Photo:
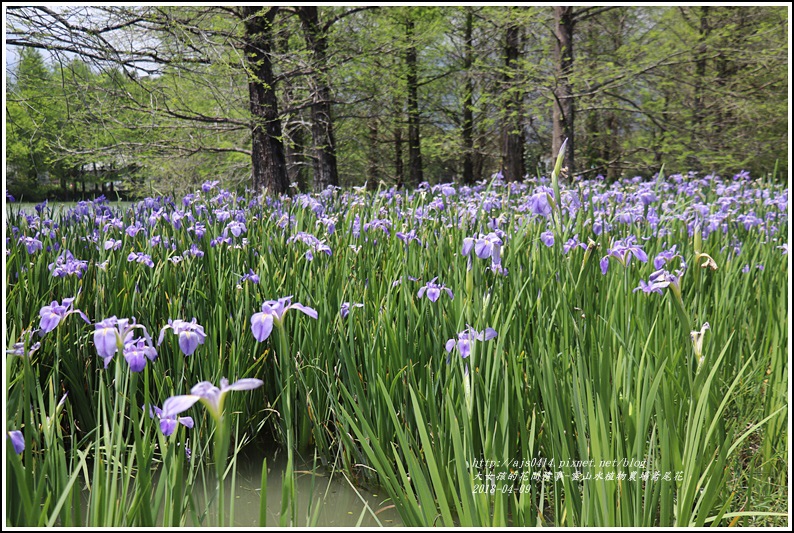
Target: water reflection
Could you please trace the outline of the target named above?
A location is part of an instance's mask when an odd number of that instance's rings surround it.
[[[298,522],[292,526],[341,527],[393,527],[402,525],[397,512],[385,494],[352,485],[341,471],[333,472],[319,464],[313,477],[311,456],[300,462],[296,454],[296,505]],[[261,472],[263,458],[267,455],[268,474],[267,479],[267,527],[280,526],[282,483],[287,461],[286,453],[264,453],[247,450],[240,453],[234,485],[234,510],[233,527],[259,527]],[[217,502],[212,501],[205,519],[195,525],[189,515],[186,526],[196,525],[213,526],[217,524]],[[203,490],[199,489],[196,501],[198,509],[205,509]],[[227,499],[232,495],[232,476],[230,472],[226,480]],[[214,482],[208,482],[208,488],[214,493]],[[227,508],[227,520],[230,515]]]

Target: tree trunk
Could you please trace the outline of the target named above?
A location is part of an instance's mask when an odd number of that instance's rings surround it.
[[[312,135],[315,155],[314,164],[315,171],[314,182],[315,190],[323,190],[329,186],[338,186],[338,176],[335,141],[330,106],[330,89],[327,76],[327,37],[319,23],[318,10],[316,6],[298,7],[298,9],[307,44],[313,56],[312,103],[311,111],[312,117]]]
[[[698,48],[696,53],[695,74],[695,81],[694,115],[696,126],[701,126],[703,119],[703,98],[707,60],[707,47],[705,42],[710,32],[708,20],[709,6],[700,6],[700,31],[698,41]]]
[[[285,156],[282,141],[282,130],[278,110],[274,76],[270,57],[273,36],[271,27],[279,7],[273,7],[266,9],[253,6],[243,6],[242,11],[245,29],[245,39],[244,50],[247,64],[249,83],[249,106],[252,117],[251,131],[252,139],[252,175],[253,187],[257,190],[263,188],[273,195],[288,193],[289,182],[287,177]]]
[[[473,179],[475,183],[483,179],[483,175],[485,163],[486,151],[483,145],[483,136],[481,131],[475,131],[475,144],[473,156]]]
[[[421,156],[419,122],[418,93],[418,77],[417,54],[414,39],[414,22],[410,18],[406,23],[406,39],[408,46],[406,53],[407,79],[408,96],[407,101],[408,127],[409,167],[409,178],[411,187],[415,187],[423,181],[423,173]]]
[[[618,117],[611,111],[606,114],[605,121],[605,128],[607,136],[605,140],[604,147],[605,151],[603,160],[607,166],[607,180],[611,182],[615,180],[619,177],[619,169],[618,164],[620,159],[619,130],[619,124]]]
[[[306,168],[303,153],[305,142],[304,135],[304,131],[298,122],[292,121],[285,124],[284,131],[284,148],[287,174],[290,184],[297,183],[298,189],[302,192],[308,192],[309,189]]]
[[[403,153],[403,149],[402,145],[403,141],[402,125],[398,124],[398,125],[394,132],[395,154],[395,179],[397,188],[402,188],[405,183]]]
[[[504,125],[503,159],[502,164],[505,181],[522,181],[525,172],[523,152],[524,148],[524,140],[521,108],[523,99],[523,93],[520,82],[517,64],[520,52],[520,30],[516,24],[510,24],[507,29],[506,36],[505,59],[505,69],[504,87],[507,92],[506,113]]]
[[[555,98],[553,112],[552,162],[556,161],[562,142],[567,138],[566,153],[563,166],[568,168],[568,176],[573,176],[574,170],[574,119],[575,105],[571,80],[574,56],[573,51],[574,20],[573,8],[569,6],[554,6],[554,59],[557,82],[554,93]]]
[[[369,136],[368,134],[369,146],[367,177],[367,182],[368,186],[376,188],[378,180],[377,158],[378,154],[378,142],[377,144],[378,127],[376,118],[370,118],[368,125]]]
[[[472,67],[473,61],[473,39],[472,35],[473,23],[473,9],[469,6],[466,10],[465,43],[464,71],[466,75],[466,81],[463,108],[462,138],[463,150],[463,163],[462,182],[466,184],[474,184],[473,164],[473,90],[474,92]]]

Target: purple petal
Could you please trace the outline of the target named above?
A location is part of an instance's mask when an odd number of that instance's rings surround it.
[[[143,351],[135,350],[124,354],[125,359],[129,365],[132,372],[141,372],[145,368],[146,362],[146,358]]]
[[[475,241],[473,238],[464,238],[463,243],[462,254],[467,257],[470,253],[472,248],[474,247]]]
[[[17,430],[13,430],[8,432],[7,434],[11,441],[15,452],[20,455],[24,451],[25,447],[25,442],[24,437],[21,431]]]
[[[203,343],[203,339],[200,338],[195,332],[189,331],[185,331],[179,334],[179,346],[183,353],[187,356],[192,355],[195,351],[200,343]]]
[[[648,261],[648,257],[647,255],[641,248],[637,247],[633,247],[630,249],[632,253],[639,261],[643,262],[643,263]]]
[[[456,341],[454,340],[456,339],[450,339],[446,342],[445,347],[447,352],[451,352],[455,346]]]
[[[606,275],[609,265],[609,256],[607,255],[602,258],[600,262],[600,267],[603,275]]]
[[[290,309],[295,309],[302,312],[311,318],[318,319],[318,315],[317,311],[312,308],[302,305],[304,304],[296,303],[287,307]]]
[[[222,392],[229,390],[239,391],[256,389],[264,384],[262,380],[254,378],[243,378],[230,385],[224,387]]]
[[[163,434],[167,437],[171,435],[177,427],[177,423],[176,419],[172,418],[162,418],[160,421],[160,428]]]
[[[460,339],[457,344],[462,358],[468,358],[471,352],[471,344],[469,340],[465,339]]]
[[[117,331],[115,327],[104,327],[97,329],[94,333],[94,342],[99,356],[106,360],[106,368],[107,366],[107,360],[113,356],[117,350]]]
[[[77,313],[86,323],[90,324],[91,322],[90,320],[84,312],[80,310],[75,310],[70,313]]]
[[[492,251],[493,245],[488,241],[484,239],[477,239],[475,246],[475,254],[481,259],[485,259],[490,257]]]
[[[160,346],[162,343],[166,329],[172,328],[172,324],[168,324],[162,328],[158,337],[157,346]],[[169,321],[170,323],[170,318]]]
[[[61,316],[53,312],[53,309],[49,306],[44,306],[40,311],[41,320],[40,324],[41,336],[55,329],[61,320]]]
[[[484,332],[484,340],[487,341],[496,337],[497,337],[498,333],[492,328],[491,327],[487,327]]]
[[[178,417],[177,420],[179,423],[185,426],[191,430],[194,426],[194,422],[193,418],[188,416],[189,417]]]
[[[268,338],[271,333],[273,328],[274,318],[273,314],[267,312],[255,313],[251,318],[251,329],[254,336],[258,342],[262,342]]]
[[[436,302],[440,296],[440,289],[433,287],[427,289],[427,295],[428,299],[432,302]]]
[[[171,418],[185,411],[194,405],[200,398],[199,396],[191,394],[192,395],[182,395],[170,397],[164,402],[162,411],[160,416],[164,418]]]

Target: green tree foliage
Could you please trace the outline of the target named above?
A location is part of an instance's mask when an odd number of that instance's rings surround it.
[[[7,144],[6,158],[12,176],[32,187],[41,180],[48,178],[51,154],[49,147],[57,134],[59,115],[55,108],[57,104],[53,96],[53,87],[52,74],[46,65],[40,52],[31,48],[25,48],[20,51],[18,66],[13,76],[8,77],[6,118]]]
[[[17,47],[19,60],[8,73],[7,154],[10,181],[29,187],[46,182],[68,189],[102,190],[125,166],[136,168],[134,185],[143,193],[180,193],[207,179],[225,179],[228,185],[252,185],[253,132],[263,119],[272,145],[283,145],[284,182],[317,190],[329,184],[387,186],[419,180],[475,182],[505,168],[511,152],[511,176],[549,172],[554,149],[564,137],[570,137],[568,158],[576,172],[592,176],[651,175],[663,165],[669,170],[731,174],[747,169],[756,176],[771,171],[779,159],[782,176],[788,169],[788,10],[781,6],[572,7],[569,33],[572,62],[560,66],[558,20],[552,7],[323,7],[244,11],[231,7],[184,6],[153,8],[10,8],[7,42]],[[257,118],[250,85],[273,88],[276,99]],[[268,44],[258,44],[260,26],[247,24],[262,13],[270,13]],[[266,84],[255,71],[269,61],[273,79]],[[564,101],[567,112],[554,114],[556,103]]]

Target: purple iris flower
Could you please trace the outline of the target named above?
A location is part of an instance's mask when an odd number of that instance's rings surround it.
[[[643,205],[646,206],[654,202],[658,201],[657,195],[651,191],[645,191],[640,193],[639,197]]]
[[[336,218],[332,217],[320,217],[316,223],[317,226],[321,224],[325,226],[326,230],[329,235],[333,234],[335,230]]]
[[[587,250],[587,244],[580,242],[578,238],[578,233],[568,240],[563,246],[563,250],[564,254],[569,254],[570,250],[577,246],[583,249]]]
[[[149,410],[149,414],[151,418],[158,417],[160,428],[164,436],[168,437],[174,432],[177,427],[177,424],[181,424],[190,429],[194,428],[194,421],[192,417],[180,417],[176,415],[169,417],[164,417],[162,409],[156,406],[152,405]]]
[[[311,248],[305,254],[305,256],[308,261],[312,261],[314,257],[313,252],[323,252],[330,256],[332,252],[331,248],[318,238],[311,234],[303,232],[298,232],[287,240],[288,244],[297,241],[302,242]]]
[[[178,335],[180,348],[186,356],[192,355],[200,344],[204,343],[206,337],[203,326],[197,324],[195,316],[190,323],[179,319],[173,320],[169,319],[168,324],[161,329],[157,344],[159,346],[162,342],[166,329],[172,329],[174,333]]]
[[[182,225],[181,221],[185,216],[185,212],[177,210],[170,214],[170,221],[172,225],[175,229],[181,229]]]
[[[155,266],[150,256],[141,252],[131,252],[127,258],[128,262],[136,261],[136,262],[144,264],[152,268]]]
[[[546,191],[547,187],[544,187],[543,190],[534,194],[529,198],[528,203],[529,210],[534,214],[547,218],[550,216],[552,211],[551,206],[548,201],[548,197],[549,192]]]
[[[463,242],[462,253],[464,256],[468,256],[473,248],[475,243],[476,238],[470,237],[466,237],[468,238],[464,238]]]
[[[31,341],[34,333],[38,332],[40,330],[31,330],[27,329],[22,331],[20,337],[20,341],[15,343],[10,350],[6,350],[6,353],[12,355],[22,357],[31,355],[41,347],[41,343],[37,342],[31,345]],[[25,348],[26,344],[29,348],[27,354],[25,354]]]
[[[152,361],[156,359],[158,354],[155,349],[146,339],[140,337],[135,340],[125,343],[123,350],[124,357],[133,372],[141,372],[145,367],[147,358]]]
[[[227,232],[231,232],[235,237],[239,237],[243,233],[247,232],[247,229],[244,223],[237,221],[230,221],[227,225],[223,233],[226,237]]]
[[[495,249],[497,254],[499,253],[499,248],[504,243],[497,234],[492,232],[487,235],[482,235],[475,241],[474,246],[475,254],[481,259],[485,259],[493,256]]]
[[[274,323],[278,325],[282,323],[285,313],[290,309],[295,309],[315,319],[319,318],[316,310],[298,303],[291,304],[292,295],[274,300],[270,300],[263,303],[261,312],[254,314],[251,318],[251,328],[255,338],[258,342],[262,342],[267,339],[272,331]]]
[[[197,222],[196,223],[188,228],[188,231],[193,232],[196,236],[198,239],[202,238],[206,231],[204,224]]]
[[[249,269],[249,273],[245,274],[241,276],[240,283],[242,283],[246,281],[249,281],[254,284],[259,284],[260,280],[259,276],[258,275],[254,273],[253,269]]]
[[[116,250],[120,249],[122,245],[122,241],[120,240],[115,240],[111,238],[109,238],[104,244],[104,250],[109,250],[111,249]]]
[[[345,302],[341,304],[340,312],[341,318],[345,318],[348,316],[351,307],[357,307],[361,308],[364,307],[364,303],[355,303]]]
[[[221,236],[214,238],[210,241],[210,246],[214,248],[220,244],[231,244],[232,242],[230,237],[226,237]]]
[[[421,240],[417,237],[415,229],[413,229],[407,233],[402,232],[398,232],[394,235],[400,239],[407,245],[413,241],[417,241],[421,247],[422,243],[423,244]]]
[[[209,192],[217,186],[220,182],[217,180],[213,181],[205,181],[202,185],[201,187],[203,192]]]
[[[451,299],[455,299],[452,290],[443,285],[436,283],[437,277],[435,277],[424,286],[420,288],[417,294],[417,298],[422,298],[426,291],[427,297],[431,302],[436,302],[439,298],[442,290],[446,292]]]
[[[374,230],[379,229],[389,236],[392,225],[391,220],[387,219],[373,219],[373,220],[363,225],[364,232],[368,232]]]
[[[86,323],[90,324],[90,320],[81,310],[75,309],[71,309],[72,304],[76,297],[71,298],[65,298],[59,305],[57,301],[52,301],[50,305],[47,305],[41,308],[39,314],[41,318],[39,335],[43,336],[57,327],[61,320],[65,319],[69,315],[75,313],[79,314]]]
[[[132,337],[135,329],[143,329],[148,346],[152,345],[148,332],[144,326],[136,323],[135,318],[128,319],[124,318],[120,319],[114,316],[95,323],[94,341],[98,354],[104,361],[104,367],[107,368],[113,356],[120,347],[125,355],[129,354],[135,361],[138,355],[132,352],[140,351],[137,346],[127,349],[127,345],[133,343]],[[151,354],[144,351],[140,353],[147,356],[152,359]]]
[[[230,385],[226,378],[221,378],[220,389],[207,381],[203,381],[195,385],[191,390],[191,394],[171,397],[164,402],[161,417],[166,418],[172,418],[188,409],[198,401],[202,402],[216,421],[218,423],[222,419],[224,397],[230,391],[252,390],[264,385],[263,381],[255,378],[247,378],[241,379]]]
[[[11,350],[6,350],[6,353],[12,355],[21,357],[26,355],[30,356],[41,347],[41,343],[37,342],[30,346],[27,354],[25,354],[24,349],[24,342],[20,342],[14,343]]]
[[[491,268],[495,273],[507,274],[507,269],[503,268],[501,264],[501,248],[503,241],[499,234],[494,231],[486,235],[481,234],[476,238],[472,237],[464,238],[462,252],[463,256],[469,256],[473,248],[476,256],[482,259],[491,258],[492,261]],[[470,257],[469,257],[467,269],[471,270],[472,266]]]
[[[545,245],[549,247],[553,246],[555,241],[554,236],[554,234],[550,231],[546,231],[542,233],[541,232],[540,238],[544,245]]]
[[[134,237],[140,232],[145,230],[139,221],[136,221],[136,223],[126,228],[125,233],[130,237]]]
[[[654,292],[662,294],[662,289],[672,286],[674,287],[676,293],[680,293],[680,278],[683,273],[681,270],[677,271],[674,275],[666,270],[660,269],[651,274],[648,281],[640,280],[639,286],[634,289],[633,292],[640,290],[647,294]]]
[[[665,264],[671,260],[676,257],[682,257],[676,252],[677,245],[673,245],[669,250],[665,250],[661,252],[655,257],[653,262],[654,268],[658,270],[662,268]]]
[[[644,293],[649,294],[652,292],[656,292],[663,295],[662,288],[668,287],[668,283],[662,280],[657,280],[651,279],[647,282],[641,279],[639,282],[639,286],[634,289],[633,292],[636,292],[641,289]]]
[[[69,250],[65,250],[56,260],[55,262],[48,265],[48,268],[54,277],[64,277],[72,275],[76,275],[78,279],[81,279],[83,274],[87,268],[87,261],[77,260]]]
[[[190,248],[183,251],[182,256],[186,258],[187,256],[198,257],[202,257],[205,255],[204,251],[199,248],[196,244],[191,244]]]
[[[25,447],[25,443],[24,436],[21,431],[17,430],[7,431],[7,436],[11,441],[14,450],[16,454],[20,454],[24,451]]]
[[[470,356],[471,352],[471,345],[474,340],[487,341],[496,337],[498,333],[492,328],[488,327],[480,333],[469,326],[459,333],[457,339],[449,339],[446,343],[445,348],[449,354],[456,346],[462,358],[466,358]]]
[[[18,242],[22,243],[25,245],[27,253],[31,255],[43,248],[43,244],[40,240],[33,237],[24,236],[20,237]]]
[[[610,256],[618,260],[624,266],[628,266],[631,260],[632,256],[643,262],[649,261],[647,255],[640,246],[636,244],[636,236],[630,235],[624,239],[615,241],[612,247],[607,250],[607,254],[601,259],[600,264],[602,274],[606,275],[609,264],[608,260]]]

